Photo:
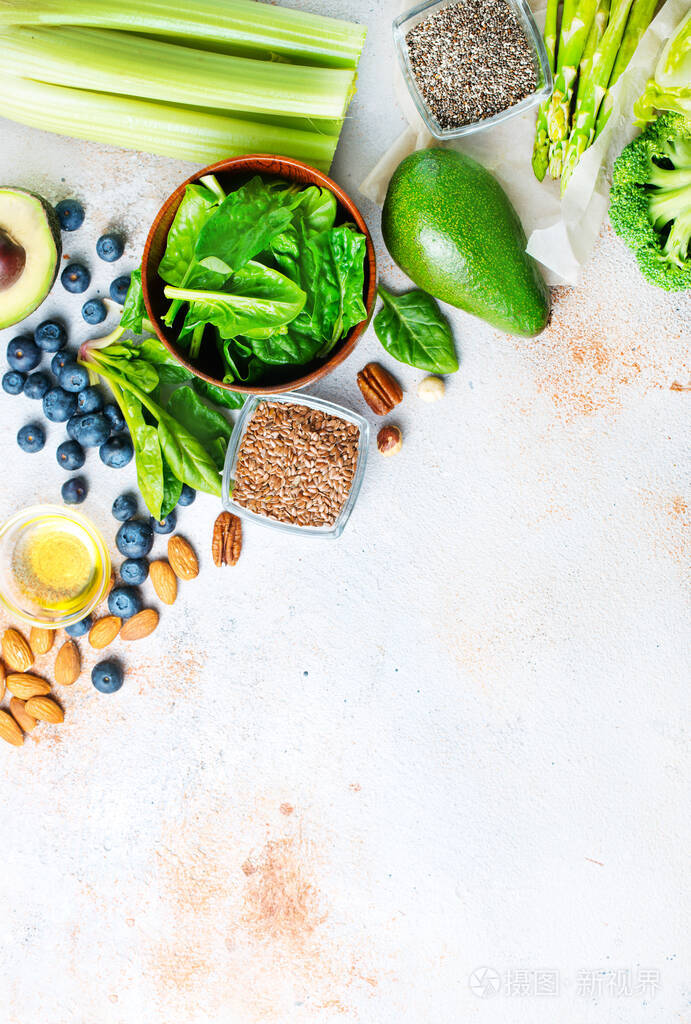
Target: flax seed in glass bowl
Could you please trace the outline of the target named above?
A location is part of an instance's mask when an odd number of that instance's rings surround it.
[[[552,92],[552,78],[545,46],[526,0],[427,0],[397,18],[393,25],[394,42],[401,71],[411,97],[430,134],[441,141],[449,141],[495,125],[532,109]]]
[[[231,436],[223,474],[223,504],[227,510],[242,517],[287,532],[308,536],[335,538],[341,535],[357,500],[365,472],[369,429],[367,421],[349,410],[326,401],[294,392],[279,395],[251,397],[245,404]]]

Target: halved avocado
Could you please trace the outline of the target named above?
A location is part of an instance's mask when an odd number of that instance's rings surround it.
[[[40,305],[49,293],[57,275],[62,251],[59,222],[51,206],[39,196],[21,189],[0,186],[0,328],[9,327],[22,321]]]

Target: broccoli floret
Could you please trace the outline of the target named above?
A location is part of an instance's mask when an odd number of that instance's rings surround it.
[[[659,117],[624,149],[614,164],[610,216],[614,229],[634,252],[642,272],[654,284],[667,290],[691,289],[691,123],[677,113],[666,113]]]

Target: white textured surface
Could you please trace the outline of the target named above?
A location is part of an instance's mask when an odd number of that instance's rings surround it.
[[[130,1024],[145,1015],[154,1024],[326,1024],[343,1019],[375,1024],[482,1022],[669,1024],[688,1020],[688,933],[683,881],[688,848],[686,750],[688,667],[688,393],[669,390],[674,380],[688,386],[689,302],[646,287],[621,244],[606,230],[578,290],[555,293],[554,325],[539,341],[512,341],[462,314],[453,315],[462,362],[443,403],[425,407],[414,397],[415,371],[394,367],[408,390],[399,415],[406,446],[395,460],[372,458],[360,502],[341,541],[322,545],[248,529],[238,567],[215,571],[208,553],[215,503],[201,498],[180,516],[180,527],[202,554],[202,580],[186,585],[154,637],[126,651],[129,679],[120,694],[103,698],[85,678],[62,694],[68,719],[62,729],[40,726],[21,751],[0,748],[2,857],[0,884],[0,1018],[10,1024]],[[92,244],[106,226],[122,224],[130,241],[122,269],[133,267],[151,217],[188,166],[59,139],[0,122],[0,180],[38,189],[53,201],[76,193],[87,205],[87,226],[64,249],[97,267]],[[359,88],[333,174],[350,190],[402,127],[392,99],[387,5],[333,0],[320,7],[364,19],[371,29]],[[58,427],[41,455],[21,455],[13,436],[32,411],[28,400],[1,395],[2,514],[59,495]],[[469,989],[469,973],[484,964],[504,970],[557,969],[563,990],[558,997],[502,995],[482,1000]],[[662,989],[646,996],[578,995],[578,971],[659,970]],[[87,511],[112,539],[110,501],[134,476],[107,470],[90,454]],[[381,351],[371,330],[351,359],[318,392],[362,410],[354,373]],[[39,317],[81,305],[58,286]],[[382,278],[392,286],[404,283],[380,246]],[[95,284],[104,289],[113,274],[101,263]],[[377,230],[377,211],[363,202],[362,210]]]

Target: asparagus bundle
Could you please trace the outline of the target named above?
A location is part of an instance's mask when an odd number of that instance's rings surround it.
[[[552,97],[541,106],[538,115],[532,163],[536,177],[542,181],[547,170],[554,179],[560,178],[563,192],[580,158],[604,127],[612,109],[611,89],[628,65],[643,34],[653,17],[659,0],[563,0],[559,29],[559,0],[548,0],[544,39],[554,78]]]

